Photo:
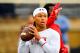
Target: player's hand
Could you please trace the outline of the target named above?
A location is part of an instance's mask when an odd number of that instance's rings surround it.
[[[62,7],[60,7],[60,5],[61,1],[59,1],[53,8],[52,13],[51,11],[50,17],[54,16],[57,17],[57,16],[62,9]]]
[[[29,33],[33,35],[34,35],[34,36],[36,40],[40,40],[40,35],[39,37],[38,31],[35,26],[29,26],[30,33],[29,31]]]
[[[53,9],[49,17],[50,17],[50,18],[55,16],[56,18],[57,16],[62,9],[62,7],[60,7],[54,10],[55,9]]]
[[[58,15],[58,14],[62,9],[62,7],[59,8],[55,10],[54,10],[56,15]]]

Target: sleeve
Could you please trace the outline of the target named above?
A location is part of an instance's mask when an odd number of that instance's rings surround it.
[[[18,49],[18,53],[29,53],[29,42],[27,41],[28,42],[22,41],[20,38],[19,40]],[[27,44],[26,45],[26,43],[27,43]]]
[[[61,3],[57,3],[53,8],[52,12],[49,17],[46,25],[48,26],[46,27],[49,27],[53,24],[56,19],[58,13],[59,13],[58,11],[56,15],[55,10],[59,8],[60,4]]]
[[[46,23],[47,27],[49,27],[53,24],[56,19],[56,16],[54,11],[53,14],[52,12],[47,21],[47,25]]]
[[[55,34],[53,34],[54,36],[53,36],[49,39],[51,41],[47,42],[44,39],[41,38],[39,41],[40,46],[43,48],[43,49],[46,53],[59,53],[60,50],[60,35],[55,31]],[[55,37],[54,37],[55,36]]]

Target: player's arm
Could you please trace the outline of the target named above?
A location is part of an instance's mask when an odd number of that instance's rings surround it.
[[[53,24],[56,18],[55,12],[51,13],[51,14],[48,19],[47,22],[47,27],[48,27]]]
[[[47,23],[47,27],[50,27],[54,22],[55,21],[58,14],[62,8],[63,7],[59,7],[60,5],[60,3],[57,3],[53,8],[53,9],[48,19]]]

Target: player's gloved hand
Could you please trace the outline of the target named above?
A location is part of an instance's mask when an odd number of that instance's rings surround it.
[[[57,3],[53,8],[52,12],[49,17],[51,17],[55,16],[55,18],[58,14],[62,9],[63,8],[58,6],[60,6],[60,3]]]
[[[55,21],[58,14],[62,9],[63,8],[58,6],[60,6],[60,3],[57,3],[53,8],[53,9],[49,17],[46,25],[48,26],[46,27],[50,27],[54,22]]]

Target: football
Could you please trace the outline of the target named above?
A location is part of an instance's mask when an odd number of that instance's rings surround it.
[[[21,32],[20,35],[20,36],[23,41],[28,41],[30,40],[35,36],[29,33],[30,29],[29,31],[28,27],[24,27]]]

